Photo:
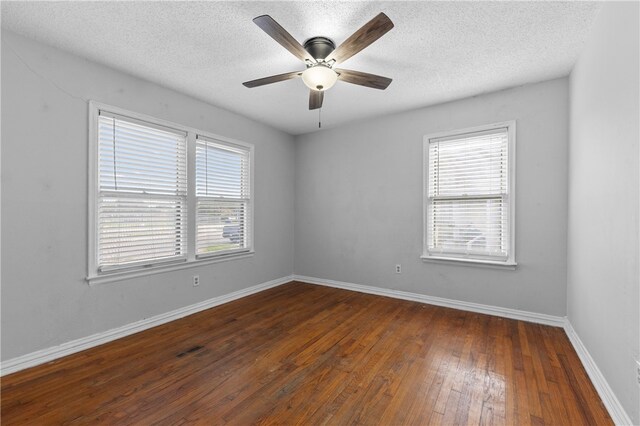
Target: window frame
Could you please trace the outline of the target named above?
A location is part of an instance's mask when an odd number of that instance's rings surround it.
[[[254,207],[255,201],[254,171],[255,145],[176,123],[91,100],[89,104],[88,167],[88,263],[86,281],[91,285],[100,284],[160,273],[189,268],[206,264],[250,257],[254,255]],[[116,268],[105,271],[98,271],[98,230],[99,170],[98,122],[100,111],[121,116],[128,119],[176,130],[187,134],[186,145],[186,164],[187,170],[186,259],[169,262],[158,262],[123,268]],[[248,210],[249,216],[246,248],[218,253],[212,253],[205,256],[196,254],[196,189],[195,180],[196,146],[198,135],[220,144],[247,150],[249,154],[249,193]]]
[[[422,166],[423,176],[423,227],[422,231],[423,247],[421,258],[424,262],[430,262],[476,266],[494,267],[510,269],[515,269],[517,264],[515,255],[516,251],[515,241],[516,193],[516,120],[506,121],[460,129],[450,130],[424,135],[423,140],[423,162]],[[429,210],[432,204],[429,194],[429,147],[432,139],[453,138],[470,134],[497,130],[507,128],[508,160],[507,199],[509,211],[509,246],[507,257],[504,261],[486,258],[475,255],[451,253],[430,253],[428,247],[428,230]],[[479,194],[478,198],[483,197]]]

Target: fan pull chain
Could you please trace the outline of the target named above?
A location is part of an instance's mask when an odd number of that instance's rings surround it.
[[[319,114],[319,118],[318,127],[321,128],[321,108],[318,109]]]

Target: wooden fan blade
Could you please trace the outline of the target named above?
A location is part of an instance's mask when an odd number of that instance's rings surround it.
[[[358,30],[346,40],[335,50],[329,54],[325,61],[335,60],[337,64],[343,62],[368,46],[374,42],[394,27],[393,22],[384,13],[380,13],[370,21]]]
[[[309,105],[309,109],[312,110],[317,109],[322,107],[323,100],[324,96],[324,91],[322,91],[310,90]]]
[[[349,83],[368,87],[382,90],[386,89],[392,81],[392,79],[377,75],[357,71],[342,69],[333,69],[339,74],[338,79]]]
[[[296,72],[293,72],[276,75],[271,76],[241,83],[246,87],[251,88],[283,81],[290,79],[295,78],[302,74],[301,70]]]
[[[277,42],[294,55],[304,62],[307,59],[315,62],[315,60],[304,48],[301,44],[297,41],[280,25],[272,18],[268,15],[262,15],[253,19],[253,22],[257,25]]]

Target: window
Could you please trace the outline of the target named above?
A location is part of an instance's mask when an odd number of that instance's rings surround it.
[[[245,249],[248,243],[247,239],[250,215],[249,209],[250,195],[250,181],[249,177],[250,151],[246,148],[226,144],[203,137],[198,135],[196,149],[196,248],[198,256],[219,252],[220,253]]]
[[[185,259],[186,253],[186,214],[187,188],[186,163],[186,133],[143,123],[124,117],[100,111],[98,121],[98,152],[99,182],[97,206],[97,259],[99,273],[110,269]]]
[[[103,105],[90,102],[90,124],[91,130],[90,153],[89,282],[107,277],[130,275],[187,266],[196,261],[215,261],[252,253],[251,224],[252,213],[251,172],[253,149],[250,145]]]
[[[425,222],[423,259],[453,260],[515,266],[514,233],[514,195],[515,121],[425,137],[424,145],[425,163]]]

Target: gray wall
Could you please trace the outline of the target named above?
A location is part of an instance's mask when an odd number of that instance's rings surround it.
[[[635,3],[606,3],[570,77],[570,134],[568,269],[568,316],[574,328],[635,424],[640,424],[640,393],[635,378],[634,358],[638,358],[640,350],[639,199],[639,74],[639,4]]]
[[[2,360],[7,359],[106,330],[237,290],[291,274],[293,269],[294,140],[287,134],[175,92],[3,31],[2,36],[2,257]],[[87,271],[87,183],[88,99],[95,100],[255,144],[255,257],[91,287],[84,281]],[[192,288],[191,277],[200,274],[201,286]]]
[[[348,125],[340,128],[296,137],[296,177],[295,272],[301,275],[400,290],[459,300],[556,315],[564,315],[566,306],[567,153],[568,138],[568,80],[564,78]],[[516,246],[517,270],[500,270],[470,266],[423,263],[420,258],[422,251],[422,135],[439,131],[469,127],[512,119],[517,120]],[[394,274],[394,264],[402,264],[402,274]]]

